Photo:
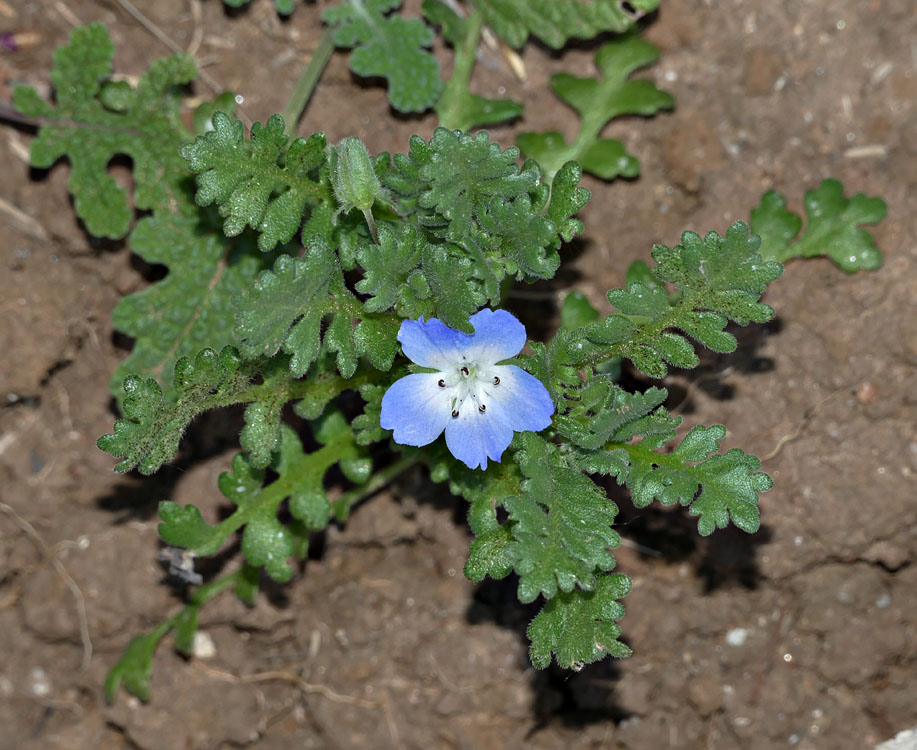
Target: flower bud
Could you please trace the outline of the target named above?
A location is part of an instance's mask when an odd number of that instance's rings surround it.
[[[344,212],[356,207],[364,213],[371,208],[375,200],[381,194],[381,185],[376,175],[366,146],[359,138],[349,137],[342,140],[334,150],[332,169],[332,185],[336,199]]]

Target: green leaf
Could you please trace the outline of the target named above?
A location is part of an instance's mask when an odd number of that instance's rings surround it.
[[[178,358],[190,356],[206,346],[218,349],[231,342],[231,307],[228,299],[250,281],[261,266],[247,237],[229,243],[214,223],[195,206],[189,189],[187,171],[178,149],[193,137],[181,120],[181,89],[197,74],[192,59],[183,54],[155,61],[134,88],[125,81],[110,81],[113,47],[105,29],[97,23],[74,30],[69,44],[57,51],[51,77],[56,89],[56,107],[44,103],[32,89],[17,87],[16,106],[26,115],[41,118],[41,126],[32,146],[32,165],[47,168],[64,155],[71,163],[70,185],[77,213],[93,236],[117,238],[127,234],[136,209],[153,213],[139,221],[130,238],[131,248],[149,263],[166,265],[170,272],[163,280],[121,301],[113,316],[115,328],[137,339],[133,351],[112,378],[112,391],[120,400],[125,397],[119,386],[129,371],[167,380]],[[108,163],[119,154],[129,156],[133,171],[133,200],[107,173]],[[203,127],[217,103],[203,103],[195,117],[195,126]],[[235,106],[223,95],[216,100]]]
[[[345,287],[339,262],[325,241],[315,236],[304,258],[279,257],[271,271],[263,271],[251,286],[236,298],[236,316],[235,337],[243,356],[250,359],[273,355],[282,350],[291,355],[289,365],[291,374],[301,377],[318,357],[323,343],[327,351],[337,352],[338,367],[345,377],[352,375],[356,366],[356,349],[353,340],[353,319],[359,312],[359,304]],[[321,332],[322,319],[331,314],[334,318],[322,337]]]
[[[568,328],[574,328],[584,326],[597,320],[600,316],[599,311],[593,307],[584,293],[574,290],[565,297],[561,307],[561,326]]]
[[[472,93],[468,85],[474,65],[482,27],[482,17],[477,13],[473,13],[470,19],[461,18],[441,0],[423,0],[422,11],[431,23],[441,26],[444,39],[455,47],[455,57],[452,75],[436,103],[436,111],[440,124],[451,129],[468,131],[476,127],[498,123],[520,116],[524,107],[517,102],[507,99],[491,99]]]
[[[844,270],[850,273],[860,270],[875,270],[882,266],[882,256],[869,232],[860,228],[861,224],[876,224],[885,217],[888,207],[882,199],[858,193],[851,198],[845,198],[843,185],[835,179],[825,179],[818,188],[807,192],[804,201],[807,225],[802,237],[793,242],[803,224],[800,217],[786,209],[786,198],[774,190],[765,193],[758,207],[753,210],[751,216],[751,228],[762,237],[762,257],[783,262],[798,257],[827,257]]]
[[[764,262],[757,251],[760,241],[743,222],[735,222],[723,238],[712,231],[703,238],[692,232],[684,232],[681,244],[671,249],[658,244],[652,251],[657,265],[650,270],[658,283],[654,287],[636,281],[624,289],[610,290],[608,299],[619,311],[577,332],[576,345],[568,347],[572,365],[592,364],[614,356],[625,356],[650,377],[663,378],[668,370],[667,363],[680,367],[695,367],[698,359],[688,341],[680,334],[670,332],[676,329],[717,352],[728,352],[736,349],[735,337],[723,330],[730,319],[744,326],[750,322],[764,322],[773,317],[773,309],[758,301],[767,284],[780,276],[783,267],[777,262]],[[682,295],[672,304],[661,282],[671,283],[680,289]]]
[[[522,602],[531,602],[540,594],[550,599],[559,591],[570,592],[576,584],[584,590],[591,590],[595,583],[595,572],[609,570],[614,566],[614,559],[607,550],[619,545],[618,535],[611,527],[617,512],[616,506],[603,495],[589,479],[579,472],[568,468],[561,454],[534,433],[522,433],[519,439],[522,449],[516,458],[525,477],[524,495],[505,499],[504,506],[511,516],[513,540],[509,552],[514,562],[514,569],[520,575],[519,597]]]
[[[197,507],[190,505],[182,507],[171,501],[162,501],[159,507],[159,514],[162,521],[159,525],[159,533],[163,540],[169,544],[199,551],[203,555],[215,554],[223,540],[219,527],[208,524],[204,521]]]
[[[350,58],[351,71],[363,77],[381,76],[387,80],[389,99],[393,107],[402,112],[422,112],[434,104],[441,89],[438,60],[426,49],[433,44],[433,31],[418,19],[405,20],[398,14],[386,16],[386,12],[401,7],[401,0],[351,0],[324,10],[321,18],[334,29],[334,41],[337,46],[354,48]]]
[[[582,176],[582,168],[573,160],[562,165],[559,171],[555,175],[551,184],[550,201],[546,215],[555,225],[560,236],[564,242],[570,242],[575,236],[583,231],[583,223],[574,217],[577,212],[585,206],[590,197],[590,191],[579,186]]]
[[[513,540],[512,524],[505,524],[480,534],[471,542],[468,559],[464,567],[464,574],[471,582],[479,582],[488,576],[496,580],[504,578],[513,570],[513,559],[511,548]]]
[[[624,608],[617,600],[628,594],[632,587],[631,580],[619,574],[598,577],[594,591],[564,591],[549,601],[529,625],[527,634],[531,642],[530,657],[535,668],[543,669],[549,666],[553,654],[559,666],[578,670],[609,655],[619,658],[626,658],[633,652],[617,639],[622,631],[614,622],[624,616]]]
[[[625,479],[636,507],[644,507],[656,499],[665,505],[679,503],[690,507],[690,514],[699,516],[698,529],[701,535],[709,535],[717,528],[724,528],[731,521],[744,532],[753,533],[759,529],[758,493],[769,490],[773,483],[768,475],[758,471],[761,462],[754,456],[747,455],[737,448],[722,454],[715,454],[726,431],[720,424],[709,428],[699,425],[692,429],[672,453],[661,454],[654,451],[657,441],[651,439],[648,446],[646,440],[636,444],[612,444],[611,450],[625,450],[630,456],[630,466]]]
[[[488,299],[480,287],[480,283],[474,279],[476,269],[471,259],[442,247],[429,246],[424,250],[422,262],[422,272],[432,298],[434,315],[448,326],[469,333],[473,331],[467,319]]]
[[[516,49],[522,47],[530,34],[556,49],[561,49],[570,38],[590,39],[604,32],[623,32],[631,28],[635,21],[658,6],[658,0],[638,0],[629,4],[635,11],[630,13],[616,0],[524,0],[475,0],[475,5],[483,14],[485,20],[499,37]]]
[[[152,659],[156,646],[169,629],[169,625],[165,624],[155,630],[132,639],[117,663],[109,672],[105,680],[104,691],[106,702],[110,704],[116,697],[119,688],[122,684],[127,691],[144,701],[149,701],[151,691]]]
[[[526,280],[551,277],[559,264],[558,250],[562,238],[570,238],[582,227],[572,216],[585,202],[589,193],[576,186],[581,174],[573,164],[566,168],[556,194],[548,205],[549,190],[541,183],[541,173],[534,161],[518,168],[518,151],[490,143],[486,131],[473,136],[437,127],[429,143],[418,137],[411,138],[411,152],[406,156],[396,155],[393,161],[385,154],[376,160],[376,168],[384,185],[392,191],[403,213],[415,213],[419,230],[383,243],[377,257],[368,248],[364,253],[371,270],[361,291],[380,292],[381,300],[372,306],[389,304],[394,292],[396,312],[403,317],[436,316],[453,328],[470,331],[466,318],[488,300],[495,306],[501,305],[501,284],[507,275]],[[418,247],[422,263],[413,268]]]
[[[397,291],[406,281],[409,274],[420,265],[422,251],[426,244],[422,234],[419,234],[413,226],[403,225],[395,230],[385,225],[379,226],[380,244],[362,247],[358,252],[358,260],[364,271],[364,278],[355,284],[357,291],[370,296],[365,305],[365,309],[370,312],[384,312],[395,306]],[[420,317],[410,315],[403,317]]]
[[[564,73],[552,76],[551,85],[556,94],[580,114],[581,128],[574,142],[568,145],[561,134],[553,131],[542,133],[523,133],[516,139],[520,149],[543,167],[550,180],[567,161],[577,160],[585,171],[607,180],[620,176],[635,177],[639,172],[639,163],[618,140],[600,139],[600,133],[611,120],[622,115],[637,115],[648,117],[674,106],[674,98],[645,79],[630,80],[629,76],[638,69],[657,61],[659,50],[651,43],[633,36],[627,36],[607,43],[596,53],[596,64],[602,75],[601,79],[583,78]]]
[[[70,187],[76,212],[90,233],[99,237],[120,238],[127,234],[135,210],[169,210],[176,193],[183,193],[184,172],[176,148],[191,137],[180,119],[180,88],[196,77],[196,68],[191,57],[182,54],[156,61],[133,88],[123,82],[108,82],[115,48],[102,24],[91,24],[72,31],[69,44],[56,51],[51,76],[57,102],[55,107],[45,104],[31,88],[16,86],[13,105],[25,116],[41,118],[41,126],[31,148],[31,165],[40,168],[48,168],[65,155],[71,164]],[[134,177],[133,206],[126,193],[107,172],[108,163],[119,154],[131,158]]]
[[[560,258],[554,246],[560,246],[557,228],[553,222],[533,212],[530,198],[524,194],[512,202],[495,199],[477,216],[477,222],[490,237],[480,236],[485,253],[496,257],[507,273],[515,275],[518,280],[546,279],[553,277],[560,264]]]
[[[193,417],[206,410],[230,402],[249,386],[252,371],[244,366],[237,352],[231,347],[226,347],[219,354],[210,349],[204,349],[193,358],[182,358],[175,366],[175,401],[164,401],[162,389],[154,379],[128,375],[123,384],[125,396],[122,406],[123,418],[115,423],[113,433],[99,438],[98,447],[111,455],[125,457],[114,469],[122,474],[136,467],[144,474],[153,474],[162,464],[174,458],[181,437]]]
[[[489,205],[494,195],[508,199],[526,194],[535,184],[538,176],[532,171],[520,171],[516,162],[519,156],[519,150],[511,147],[502,152],[498,143],[490,143],[488,132],[482,131],[473,136],[437,127],[427,147],[417,148],[414,139],[409,157],[419,168],[416,174],[427,184],[418,201],[421,207],[431,209],[448,223],[447,236],[454,240],[461,240],[470,233],[475,215]],[[433,217],[429,217],[426,223],[431,224]]]
[[[129,373],[142,373],[166,381],[178,359],[193,355],[205,347],[219,349],[232,343],[231,316],[231,299],[250,283],[265,263],[254,250],[250,236],[229,242],[218,232],[213,231],[202,218],[173,214],[143,218],[131,235],[132,249],[148,263],[166,265],[170,270],[165,278],[143,290],[123,298],[112,313],[115,328],[137,339],[134,348],[128,358],[118,366],[112,378],[111,390],[123,401],[124,395],[119,386]],[[167,390],[166,399],[173,400],[174,393]]]
[[[290,241],[301,225],[306,207],[330,201],[327,187],[318,182],[318,170],[326,161],[324,134],[315,134],[308,139],[298,138],[292,141],[284,133],[284,123],[281,116],[273,115],[266,124],[256,123],[252,126],[250,140],[245,140],[243,124],[220,111],[212,115],[213,129],[181,148],[180,152],[197,181],[196,203],[201,206],[217,205],[221,216],[225,217],[224,232],[229,238],[239,235],[247,225],[259,232],[258,246],[265,253],[280,244]]]

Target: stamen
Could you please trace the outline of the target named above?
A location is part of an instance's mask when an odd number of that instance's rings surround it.
[[[442,388],[446,387],[445,386],[445,383],[444,379],[440,379],[439,381],[438,379],[438,386]]]
[[[459,411],[457,410],[453,410],[451,414],[451,415],[453,418],[457,418],[459,415]]]
[[[483,404],[480,404],[478,408],[479,412],[484,413],[486,410],[486,405],[482,403]]]
[[[469,370],[467,367],[463,366],[461,369],[462,374],[466,376],[466,378],[469,374]]]
[[[500,383],[501,382],[499,377],[498,376],[494,376],[493,380],[493,384],[495,385],[499,385]]]

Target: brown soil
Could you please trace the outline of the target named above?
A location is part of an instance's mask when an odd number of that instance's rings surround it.
[[[635,579],[622,629],[636,655],[571,674],[531,670],[523,630],[533,611],[515,603],[513,582],[473,586],[460,575],[468,541],[461,504],[415,475],[360,508],[347,528],[328,532],[320,559],[311,560],[293,584],[262,594],[252,610],[225,596],[204,610],[201,626],[215,653],[182,660],[165,644],[156,654],[152,701],[146,706],[124,694],[110,707],[100,697],[102,679],[129,639],[181,606],[158,564],[155,507],[160,499],[218,506],[214,477],[230,460],[237,416],[216,416],[192,431],[190,458],[149,481],[118,477],[93,442],[114,420],[105,384],[124,351],[111,329],[110,313],[119,296],[145,284],[125,245],[93,242],[74,220],[66,189],[67,165],[32,174],[25,161],[29,134],[8,127],[0,130],[3,343],[0,425],[0,634],[0,747],[5,748],[473,748],[867,748],[917,723],[917,514],[914,502],[917,231],[909,200],[915,189],[916,16],[910,0],[764,3],[668,0],[647,35],[663,49],[663,61],[648,73],[678,97],[677,111],[650,121],[621,120],[610,128],[643,162],[638,182],[587,183],[595,195],[583,214],[587,230],[564,284],[577,284],[598,304],[605,289],[621,284],[627,264],[657,241],[672,244],[684,229],[723,231],[734,218],[746,218],[763,190],[778,187],[799,209],[802,193],[828,175],[889,202],[889,215],[875,233],[887,261],[880,272],[848,277],[825,261],[793,263],[767,296],[779,320],[746,336],[740,353],[668,382],[688,424],[726,423],[729,443],[759,454],[777,484],[762,499],[763,530],[753,537],[731,530],[701,541],[685,513],[625,511],[622,547],[618,567]],[[259,120],[280,109],[318,38],[321,3],[302,5],[288,22],[278,22],[267,0],[230,13],[217,1],[162,0],[137,4],[182,48],[201,35],[196,56],[222,85],[244,94],[246,114]],[[21,51],[0,56],[0,97],[18,80],[47,91],[50,55],[77,22],[103,21],[117,43],[117,71],[134,76],[167,50],[113,0],[0,2],[0,31],[34,31]],[[410,133],[429,135],[435,121],[392,117],[382,89],[353,80],[340,53],[327,70],[299,131],[325,130],[330,141],[357,134],[375,151],[405,149]],[[558,69],[589,73],[594,46],[583,45],[561,58],[533,45],[523,53],[530,79],[523,85],[492,55],[475,82],[479,92],[495,96],[500,86],[527,103],[525,129],[575,129],[574,116],[546,95],[546,76]],[[94,648],[85,671],[81,623]],[[509,144],[515,127],[495,128],[494,139]]]

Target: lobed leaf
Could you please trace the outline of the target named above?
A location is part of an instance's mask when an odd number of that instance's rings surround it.
[[[751,212],[751,227],[762,239],[761,255],[766,259],[783,262],[798,257],[806,258],[824,256],[849,273],[861,270],[875,270],[882,266],[882,256],[869,232],[860,228],[861,224],[876,224],[885,217],[888,207],[882,199],[858,193],[851,198],[845,198],[843,185],[835,179],[825,179],[819,187],[806,193],[804,203],[808,223],[802,237],[795,240],[802,226],[802,218],[787,210],[785,197],[773,189],[765,193],[759,205]]]
[[[777,262],[764,262],[758,252],[760,238],[749,234],[748,225],[736,221],[723,238],[712,231],[703,238],[692,232],[684,232],[681,244],[671,249],[661,245],[655,246],[652,254],[656,264],[650,271],[659,284],[651,286],[639,281],[630,284],[627,289],[610,290],[608,299],[619,311],[576,332],[576,343],[568,353],[574,366],[593,363],[615,356],[625,356],[650,377],[663,378],[671,365],[685,368],[697,366],[697,357],[683,333],[717,352],[732,352],[736,346],[735,337],[723,330],[730,319],[744,326],[750,322],[765,322],[774,316],[772,308],[758,301],[767,284],[780,276],[783,267]],[[660,282],[671,283],[681,291],[681,297],[672,302]]]
[[[334,29],[334,41],[337,46],[354,48],[350,58],[351,71],[363,77],[381,76],[387,80],[390,104],[401,112],[422,112],[434,104],[441,90],[438,60],[427,50],[433,43],[433,31],[419,19],[407,20],[396,14],[386,16],[387,12],[401,7],[401,0],[348,0],[339,5],[326,9],[321,18]]]
[[[535,668],[543,669],[549,666],[553,655],[560,667],[577,669],[610,655],[620,659],[631,655],[631,649],[619,641],[620,629],[614,622],[624,616],[624,608],[617,600],[627,595],[633,586],[629,578],[619,574],[598,577],[593,591],[574,590],[560,593],[548,602],[530,624],[526,632],[531,642],[530,657]]]
[[[569,592],[577,585],[584,590],[593,590],[595,583],[595,572],[610,570],[614,565],[614,559],[607,550],[619,545],[618,535],[611,527],[617,512],[616,506],[583,474],[568,467],[562,455],[541,438],[531,433],[522,433],[519,439],[521,450],[516,459],[526,479],[523,485],[524,495],[507,498],[503,503],[513,523],[511,544],[508,553],[519,576],[519,599],[524,602],[531,602],[540,594],[550,599],[560,591]]]
[[[197,181],[196,203],[201,206],[217,205],[224,220],[224,232],[229,238],[239,235],[247,225],[259,232],[258,247],[264,252],[272,250],[279,244],[289,242],[301,226],[306,207],[332,201],[327,189],[318,179],[318,172],[326,160],[324,134],[292,140],[284,133],[284,123],[281,115],[273,115],[264,126],[257,122],[252,126],[250,140],[245,140],[243,124],[220,111],[212,116],[213,129],[181,147],[180,152]]]
[[[530,34],[556,49],[561,49],[570,38],[589,39],[602,33],[611,31],[621,33],[631,28],[637,20],[658,7],[658,0],[637,0],[628,4],[632,10],[626,10],[624,4],[615,0],[494,0],[475,0],[475,5],[483,15],[485,20],[499,37],[515,48],[523,47]]]
[[[423,0],[422,13],[430,22],[441,27],[443,38],[455,47],[455,59],[452,76],[436,102],[435,108],[440,124],[447,128],[468,131],[476,127],[498,123],[515,118],[522,114],[523,105],[510,99],[490,99],[471,92],[468,87],[468,80],[473,66],[481,31],[481,17],[474,14],[471,19],[461,18],[442,0]]]
[[[166,214],[141,219],[131,236],[132,249],[148,263],[166,265],[170,272],[160,281],[141,291],[122,298],[112,314],[115,328],[137,339],[132,352],[116,369],[112,377],[111,388],[123,402],[122,383],[129,373],[141,373],[165,380],[180,358],[192,356],[205,347],[219,349],[232,343],[232,298],[246,287],[265,265],[248,236],[231,242],[209,226],[205,217]],[[166,399],[170,401],[176,397],[167,387]]]
[[[600,133],[611,120],[622,115],[650,116],[675,106],[672,95],[658,89],[651,81],[643,79],[630,80],[629,76],[638,69],[657,61],[660,52],[653,44],[634,36],[627,36],[609,42],[600,48],[594,60],[602,75],[600,79],[583,78],[564,73],[552,75],[551,85],[556,94],[580,114],[581,126],[576,139],[569,145],[560,133],[553,131],[542,133],[527,132],[519,135],[517,142],[522,152],[538,161],[551,179],[568,160],[578,161],[583,170],[606,180],[618,177],[634,177],[639,174],[639,161],[627,153],[623,144],[616,140],[600,138]]]
[[[180,87],[196,78],[196,68],[190,56],[181,54],[155,61],[133,89],[127,82],[111,82],[114,47],[104,26],[96,23],[74,29],[68,44],[55,52],[51,80],[55,90],[56,107],[43,102],[31,87],[16,86],[13,105],[25,116],[40,118],[40,127],[31,147],[31,165],[40,168],[48,168],[65,155],[71,164],[69,187],[76,211],[90,233],[98,237],[120,238],[127,235],[135,210],[169,211],[173,200],[182,200],[184,172],[176,148],[191,137],[180,119]],[[119,154],[130,157],[134,176],[133,206],[127,193],[107,172],[108,163]]]

